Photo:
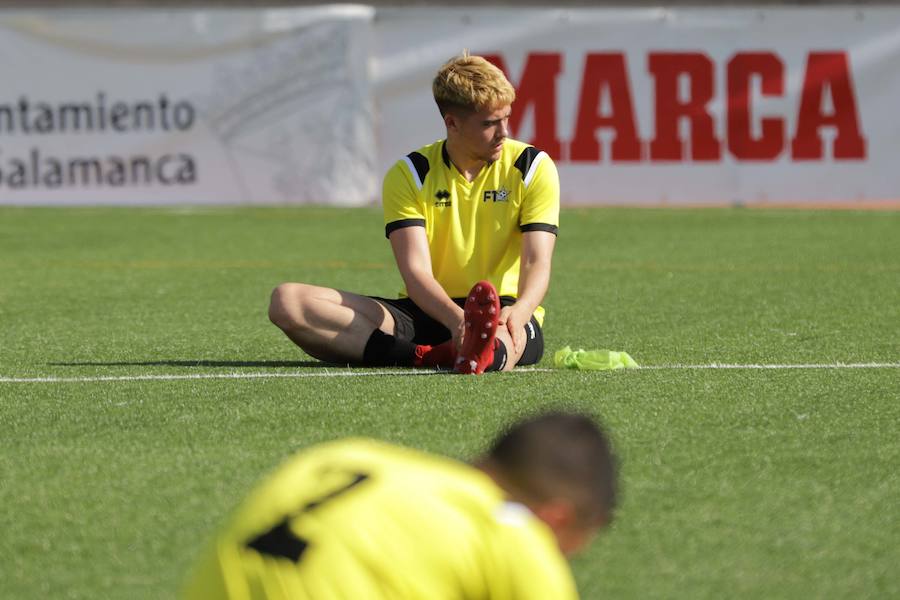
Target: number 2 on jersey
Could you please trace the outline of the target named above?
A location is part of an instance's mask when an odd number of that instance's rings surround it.
[[[313,510],[354,488],[369,478],[369,474],[361,473],[354,473],[351,481],[327,494],[309,502],[296,512],[283,518],[280,522],[264,533],[247,542],[247,546],[262,554],[286,558],[296,563],[300,560],[309,543],[291,531],[289,521]]]

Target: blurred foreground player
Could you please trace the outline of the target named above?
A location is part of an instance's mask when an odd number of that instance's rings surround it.
[[[446,139],[427,145],[399,160],[385,175],[383,190],[384,224],[405,288],[398,299],[371,297],[300,283],[284,283],[274,290],[269,309],[270,320],[309,355],[331,362],[388,365],[453,367],[461,373],[477,373],[539,362],[543,352],[542,326],[544,310],[540,305],[548,288],[559,215],[559,182],[555,164],[545,152],[506,136],[515,90],[500,70],[481,57],[465,54],[442,65],[433,82],[433,94],[446,128]]]
[[[302,599],[563,600],[578,597],[565,556],[579,550],[611,519],[616,500],[616,466],[606,437],[590,418],[574,414],[550,413],[518,423],[497,439],[486,455],[471,465],[371,440],[351,439],[324,444],[302,451],[277,470],[243,504],[200,561],[185,591],[185,599]]]

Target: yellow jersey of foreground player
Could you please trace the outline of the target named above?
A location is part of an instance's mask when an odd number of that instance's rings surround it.
[[[318,600],[345,599],[507,599],[564,600],[578,597],[572,576],[553,527],[498,485],[497,467],[488,460],[483,468],[371,440],[353,439],[329,443],[303,451],[287,462],[246,500],[203,556],[186,588],[186,600],[224,598],[235,600],[268,599]],[[587,526],[594,530],[609,517],[604,516]]]

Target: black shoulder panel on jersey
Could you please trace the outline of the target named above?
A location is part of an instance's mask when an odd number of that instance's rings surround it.
[[[550,224],[544,223],[528,223],[530,224],[520,225],[520,232],[539,231],[545,231],[553,234],[554,235],[558,235],[558,226]]]
[[[514,165],[521,173],[523,180],[524,180],[529,171],[534,160],[541,151],[532,146],[529,146],[523,150],[517,159]]]
[[[426,227],[426,223],[425,219],[403,219],[401,220],[395,221],[388,223],[385,227],[385,236],[389,238],[391,233],[396,230],[407,227],[416,226]]]
[[[424,185],[425,178],[429,171],[429,166],[428,159],[420,153],[415,151],[408,154],[407,156],[414,166],[417,172],[420,182]]]

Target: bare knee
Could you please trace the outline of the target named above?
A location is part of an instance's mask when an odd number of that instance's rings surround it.
[[[300,283],[282,283],[273,290],[270,301],[268,315],[271,322],[283,330],[293,329],[303,326],[305,322],[304,315],[312,286]]]

